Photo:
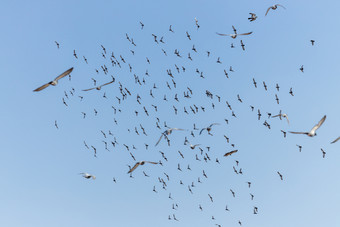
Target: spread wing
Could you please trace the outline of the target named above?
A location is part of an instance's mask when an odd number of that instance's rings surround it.
[[[51,82],[50,82],[46,84],[45,84],[38,88],[32,91],[36,92],[40,91],[46,88],[50,85]]]
[[[101,84],[101,88],[103,86],[105,86],[114,82],[115,81],[111,81],[102,85]]]
[[[84,91],[89,91],[97,88],[95,87],[93,88],[92,88],[81,90]]]
[[[210,128],[215,125],[221,125],[218,123],[214,123],[209,126]]]
[[[200,136],[201,134],[206,128],[203,128],[200,132]]]
[[[269,7],[266,12],[265,17],[267,15],[269,11],[272,7]]]
[[[140,162],[138,162],[132,167],[134,168],[131,168],[128,172],[128,173],[132,173],[140,164]]]
[[[240,35],[248,35],[252,34],[252,32],[248,32],[248,33],[237,34]]]
[[[321,128],[321,126],[324,122],[326,118],[326,114],[318,123],[318,124],[313,127],[311,131],[316,131],[320,126]]]
[[[155,145],[156,147],[158,145],[162,138],[164,134],[163,133]]]
[[[232,154],[237,152],[239,150],[234,150],[225,154],[224,155],[224,156],[228,156],[232,155]]]
[[[340,141],[340,137],[338,137],[338,138],[331,142],[331,144],[332,144],[338,141],[339,139]]]
[[[217,35],[224,36],[232,36],[230,34],[226,34],[218,33],[216,32]]]
[[[295,132],[289,131],[289,133],[296,134],[306,134],[307,136],[308,132]]]
[[[152,164],[160,164],[157,162],[145,161],[146,162]]]
[[[57,77],[54,79],[57,81],[62,78],[68,75],[73,71],[73,67],[69,69],[68,70],[61,74]]]
[[[287,115],[284,117],[287,119],[287,123],[290,124],[289,120]]]
[[[233,30],[236,35],[237,33],[237,31],[233,25],[232,26]]]
[[[281,116],[281,114],[279,114],[277,115],[271,117],[273,118]]]
[[[285,9],[286,9],[283,5],[277,4],[275,5],[278,6],[279,6]]]

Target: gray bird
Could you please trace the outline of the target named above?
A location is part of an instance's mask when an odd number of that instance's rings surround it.
[[[50,85],[55,86],[58,84],[58,80],[59,80],[64,77],[68,75],[73,71],[73,67],[69,69],[61,74],[52,81],[49,82],[34,90],[32,91],[36,92],[40,91],[46,88]]]
[[[88,173],[78,173],[81,174],[84,178],[88,179],[92,178],[94,180],[97,178],[95,176]]]
[[[139,165],[144,165],[145,163],[156,164],[160,164],[158,162],[144,161],[139,161],[141,162],[137,162],[128,172],[128,173],[132,173]]]
[[[115,81],[110,81],[110,82],[100,85],[100,86],[87,89],[81,90],[84,91],[89,91],[94,89],[99,90],[101,90],[102,87],[110,84],[114,82]]]
[[[163,136],[167,138],[167,136],[171,134],[173,130],[185,131],[184,129],[176,128],[170,128],[164,131],[159,139],[155,145],[156,146],[158,145],[161,140]]]
[[[287,9],[285,7],[279,4],[275,4],[275,5],[269,7],[266,12],[265,17],[267,15],[270,9],[275,10],[279,7],[277,6],[283,7],[281,8]]]

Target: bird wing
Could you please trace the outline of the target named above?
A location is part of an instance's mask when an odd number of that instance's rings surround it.
[[[163,133],[155,145],[156,147],[158,145],[162,138],[164,134]]]
[[[224,36],[232,36],[229,34],[224,34],[218,33],[216,32],[217,35]]]
[[[61,74],[57,77],[54,79],[57,81],[62,78],[68,75],[73,71],[73,67],[69,69]]]
[[[40,91],[46,88],[50,85],[51,82],[47,83],[38,88],[32,91],[36,92]]]
[[[338,141],[339,139],[340,141],[340,137],[338,137],[338,138],[331,142],[331,144],[332,144]]]
[[[318,123],[318,124],[314,126],[311,130],[312,131],[316,131],[320,126],[321,128],[321,126],[324,122],[326,118],[326,114]]]
[[[289,133],[296,134],[308,134],[308,132],[295,132],[289,131]]]
[[[111,81],[102,85],[101,84],[101,88],[103,86],[105,86],[114,82],[115,81]]]
[[[269,11],[272,7],[269,7],[266,12],[265,17],[267,15]]]
[[[277,4],[276,5],[276,6],[280,6],[285,9],[286,9],[283,5]]]
[[[281,116],[281,114],[279,114],[277,115],[271,117],[273,118]]]
[[[93,88],[92,88],[81,90],[84,91],[89,91],[97,88],[95,87]]]
[[[248,33],[237,34],[240,35],[248,35],[252,34],[252,32],[248,32]]]
[[[168,130],[175,130],[186,131],[184,129],[176,128],[171,128]]]
[[[284,117],[287,119],[287,123],[290,124],[289,120],[287,115]]]
[[[160,164],[158,162],[146,161],[145,162],[152,164]]]
[[[237,152],[239,150],[234,150],[230,152],[228,152],[225,154],[224,155],[224,156],[228,156],[232,155],[232,154]]]
[[[233,25],[232,26],[233,30],[236,35],[237,33],[237,31]]]
[[[200,132],[200,136],[201,134],[206,128],[203,128]]]
[[[208,127],[212,127],[214,125],[221,125],[218,123],[213,123]]]
[[[132,167],[134,168],[132,168],[127,172],[129,173],[133,172],[140,164],[140,162],[138,162]]]

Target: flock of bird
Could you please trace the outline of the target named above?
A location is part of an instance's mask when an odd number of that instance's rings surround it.
[[[110,61],[112,67],[107,67],[105,63],[96,68],[93,72],[107,76],[113,71],[125,68],[133,76],[134,88],[129,88],[113,76],[103,84],[97,86],[97,79],[91,78],[94,86],[82,90],[82,94],[78,96],[81,102],[86,98],[86,92],[94,90],[100,91],[105,90],[102,97],[108,99],[105,93],[111,91],[115,88],[118,88],[115,99],[115,104],[111,106],[115,116],[124,111],[121,106],[130,98],[134,96],[138,107],[132,114],[139,119],[139,112],[145,112],[145,119],[154,116],[156,120],[155,126],[149,126],[160,131],[160,138],[154,137],[149,144],[144,143],[146,151],[151,143],[155,150],[160,146],[166,146],[171,147],[172,132],[183,137],[184,143],[183,151],[187,148],[196,152],[192,156],[192,161],[215,162],[220,165],[220,158],[228,158],[232,155],[236,156],[240,149],[235,149],[236,145],[230,142],[231,138],[223,134],[223,138],[233,148],[224,154],[210,151],[211,147],[203,144],[205,140],[199,139],[199,143],[192,143],[188,140],[197,140],[197,137],[209,139],[213,135],[220,136],[213,133],[216,127],[222,127],[222,121],[227,125],[231,119],[222,119],[220,121],[208,122],[197,128],[195,122],[191,129],[169,127],[165,120],[163,130],[161,125],[161,117],[171,118],[171,114],[177,115],[184,114],[196,114],[208,111],[212,112],[218,106],[227,107],[230,111],[230,118],[237,119],[235,111],[224,97],[206,89],[204,93],[210,105],[192,103],[188,106],[180,106],[180,99],[188,101],[198,93],[195,88],[187,86],[180,91],[176,81],[179,80],[178,75],[187,72],[187,63],[178,49],[174,49],[174,55],[178,58],[182,65],[175,64],[166,70],[164,89],[154,83],[147,68],[144,76],[138,76],[133,67],[128,61],[128,57],[117,56],[113,53],[109,54],[105,47],[101,44],[101,56],[106,63]],[[101,130],[105,150],[110,151],[109,144],[115,149],[124,149],[129,153],[133,166],[128,165],[127,174],[132,178],[134,173],[139,172],[146,163],[150,169],[157,165],[162,167],[168,160],[166,152],[159,151],[160,160],[137,160],[134,153],[139,147],[127,142],[116,140],[119,136],[109,131]],[[51,81],[37,88],[33,92],[40,92],[51,85],[56,86],[62,78],[67,77],[71,80],[72,67],[61,74]],[[170,174],[164,173],[157,177],[156,183],[153,187],[153,192],[157,193],[157,187],[167,190],[170,180]],[[201,177],[208,178],[206,171],[202,169],[192,182],[185,183],[181,180],[177,183],[181,185],[187,184],[188,193],[193,194],[193,188],[197,187],[194,182],[202,183]],[[151,33],[153,40],[164,56],[168,56],[165,40],[168,36],[160,37]],[[310,137],[317,136],[316,132],[326,120],[326,114],[310,131],[302,132],[288,131],[292,134],[304,134]],[[137,136],[148,136],[149,129],[141,125],[147,120],[142,119],[132,130],[128,129],[129,134],[133,130]],[[263,124],[266,128],[271,129],[268,119],[285,119],[289,125],[288,113],[284,113],[280,110],[278,114],[273,115],[267,112],[268,118]],[[228,36],[234,39],[243,36],[249,36],[254,32],[237,33],[237,29],[232,25],[233,33],[229,34],[216,33],[220,36]],[[131,56],[135,55],[137,51],[132,48],[137,46],[134,39],[126,33],[126,38],[131,46]],[[189,62],[193,61],[193,55],[200,53],[193,43],[187,58]],[[93,151],[93,156],[97,157],[97,151],[103,150],[83,141],[85,148]],[[68,108],[66,100],[69,99],[69,94],[73,97],[77,90],[73,88],[68,92],[64,92],[63,103]],[[243,170],[239,165],[239,161],[235,160],[233,171],[236,175],[243,175]],[[162,102],[167,102],[165,109],[167,116],[157,116]],[[197,67],[194,73],[198,75],[197,79],[206,79],[206,75]],[[85,178],[95,180],[97,176],[83,171],[80,175]],[[285,7],[279,4],[275,4],[267,9],[265,16],[272,10]],[[229,74],[235,72],[231,65],[228,70],[224,68],[224,76],[229,79]],[[253,22],[259,18],[255,13],[250,13],[249,21]],[[169,220],[180,221],[174,213],[167,216]],[[139,94],[143,93],[151,97],[152,103],[145,103],[146,97]],[[115,117],[114,121],[121,132],[125,125],[120,125]],[[222,226],[213,215],[211,218],[216,226]],[[259,208],[255,204],[252,210],[253,214],[258,214]],[[179,207],[178,203],[172,203],[172,209],[176,212]],[[200,26],[198,21],[195,17],[195,29],[199,32]],[[257,119],[261,120],[262,115],[261,110],[257,108]],[[179,150],[178,159],[184,159],[184,152]],[[185,34],[189,41],[192,41],[192,36],[187,30]],[[174,163],[178,171],[184,171],[179,163]],[[176,32],[171,24],[168,29],[171,34]],[[73,57],[79,61],[77,51],[73,50]],[[151,65],[151,58],[145,57],[147,66]],[[210,59],[211,51],[204,51],[206,57]],[[236,99],[240,103],[245,103],[238,94]],[[284,179],[280,171],[276,171],[280,180]],[[254,77],[252,83],[254,87],[259,88]],[[144,30],[145,24],[140,21],[140,30]],[[280,100],[275,93],[275,101],[279,106]],[[230,188],[231,195],[234,199],[236,192]],[[252,113],[256,109],[253,104],[249,106]],[[263,87],[267,92],[268,86],[263,80]],[[289,89],[289,94],[294,97],[293,88]],[[88,59],[83,55],[84,64],[88,64]],[[82,118],[86,118],[87,112],[81,112]],[[251,188],[252,182],[246,181],[247,187]],[[277,83],[275,89],[279,92],[281,87]],[[213,203],[213,196],[209,193],[208,198]],[[143,172],[144,177],[151,177],[144,170]],[[240,40],[242,49],[245,50],[245,44]],[[221,64],[221,58],[217,57],[216,63]],[[285,139],[287,135],[286,131],[281,130]],[[203,211],[202,205],[198,204],[197,208]],[[254,201],[254,196],[251,192],[250,200]],[[191,172],[190,162],[186,169]],[[55,40],[58,50],[61,45]],[[237,220],[238,225],[242,225],[242,220]],[[57,121],[55,119],[55,127],[59,129]],[[301,153],[302,146],[296,145]],[[340,141],[339,137],[330,143]],[[321,148],[323,158],[326,152]],[[230,211],[227,204],[224,210]],[[99,112],[94,109],[95,117]],[[169,90],[172,94],[166,93],[165,89]],[[113,182],[117,183],[117,179],[113,177]],[[169,193],[169,197],[171,200],[173,194]],[[299,70],[303,73],[303,65]],[[123,117],[131,116],[126,113]],[[232,42],[231,48],[235,48]],[[169,104],[170,98],[173,103]],[[313,46],[315,41],[311,40]],[[160,95],[163,90],[164,94]]]

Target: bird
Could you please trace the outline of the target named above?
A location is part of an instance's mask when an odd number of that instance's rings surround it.
[[[216,32],[217,35],[224,36],[229,36],[234,39],[236,39],[237,36],[244,35],[249,35],[253,33],[251,32],[238,34],[236,31],[235,27],[233,26],[232,25],[234,32],[234,34],[226,34],[218,33]]]
[[[323,153],[323,158],[325,158],[326,153],[321,147],[322,155]]]
[[[49,82],[41,86],[34,90],[33,91],[33,92],[37,92],[42,90],[46,88],[50,85],[55,86],[58,84],[58,80],[59,80],[68,75],[73,71],[73,67],[72,67],[61,74],[52,81]]]
[[[223,155],[226,157],[232,155],[234,153],[238,152],[238,150],[235,150],[228,152]]]
[[[283,176],[282,175],[278,170],[277,173],[279,176],[281,180],[283,180]]]
[[[310,40],[310,41],[312,45],[313,46],[314,46],[315,40]]]
[[[212,126],[217,125],[219,125],[219,123],[212,123],[211,125],[206,128],[201,129],[200,134],[201,135],[204,130],[207,130],[209,135],[213,135],[211,134],[210,133],[210,132],[212,128]]]
[[[84,178],[88,179],[92,178],[94,180],[97,178],[95,176],[88,173],[78,173],[81,174]]]
[[[317,125],[316,125],[308,132],[295,132],[289,131],[290,133],[297,134],[305,134],[309,136],[309,137],[313,137],[316,136],[316,130],[319,129],[324,122],[326,118],[326,115],[324,115],[324,117],[319,121]]]
[[[167,139],[167,136],[171,134],[173,130],[185,131],[184,129],[176,128],[170,128],[164,131],[159,139],[155,145],[156,146],[158,145],[161,140],[163,136]]]
[[[96,87],[91,88],[82,90],[83,91],[89,91],[94,89],[99,90],[101,90],[102,87],[110,84],[114,82],[114,80],[113,80],[109,82]]]
[[[275,5],[269,7],[266,12],[265,16],[267,16],[268,13],[270,9],[275,10],[279,7],[277,6],[283,7],[281,8],[287,9],[285,7],[279,4],[275,4]]]
[[[250,15],[251,16],[247,19],[251,22],[254,21],[258,18],[257,17],[255,13],[249,13]]]
[[[144,165],[146,163],[155,164],[159,164],[159,162],[145,161],[140,161],[136,163],[128,172],[128,173],[132,173],[139,165]]]
[[[283,119],[281,118],[286,118],[287,120],[288,125],[289,123],[288,115],[286,114],[282,114],[282,112],[280,109],[280,113],[278,115],[272,116],[272,118],[279,117],[281,121]]]

